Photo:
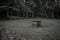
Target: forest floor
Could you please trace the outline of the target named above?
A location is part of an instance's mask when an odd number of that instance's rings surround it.
[[[39,19],[40,18],[36,19],[37,18],[33,19],[23,19],[13,20],[9,20],[5,21],[7,20],[3,21],[0,21],[0,26],[4,27],[13,32],[14,32],[19,36],[21,36],[19,37],[23,39],[21,40],[60,40],[60,20],[54,19],[41,19],[43,18]],[[41,23],[42,27],[36,28],[38,27],[32,26],[32,21],[37,21],[35,20],[41,21]]]

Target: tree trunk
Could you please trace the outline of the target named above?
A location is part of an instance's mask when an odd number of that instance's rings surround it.
[[[54,10],[52,8],[52,20],[54,17]]]

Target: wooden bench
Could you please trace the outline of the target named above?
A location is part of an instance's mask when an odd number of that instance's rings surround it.
[[[32,26],[41,27],[41,21],[31,21],[33,22],[32,25]]]

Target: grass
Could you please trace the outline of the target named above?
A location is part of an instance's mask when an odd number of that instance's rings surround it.
[[[5,27],[13,32],[15,32],[19,37],[19,35],[23,38],[21,39],[32,40],[56,40],[56,39],[60,40],[59,36],[60,38],[60,36],[57,35],[60,35],[60,20],[52,19],[21,19],[19,20],[15,20],[5,21],[1,21],[0,24],[1,24]],[[41,21],[41,25],[44,26],[39,28],[32,27],[32,21],[34,21],[35,20],[40,20]],[[57,36],[57,37],[56,38],[56,36]]]

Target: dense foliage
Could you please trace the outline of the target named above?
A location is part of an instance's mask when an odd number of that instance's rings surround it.
[[[58,0],[0,0],[0,11],[2,6],[3,10],[5,9],[6,11],[6,8],[11,12],[8,13],[12,14],[13,12],[14,14],[18,16],[19,14],[19,16],[23,14],[24,13],[31,13],[35,15],[35,16],[39,16],[40,18],[40,16],[48,18],[53,18],[58,16],[59,18],[60,16],[58,11],[55,11],[57,10],[55,9],[60,10],[59,7],[60,9],[60,1]],[[14,13],[15,12],[15,10],[17,14]],[[5,7],[3,7],[4,5]],[[57,12],[57,16],[56,14]]]

